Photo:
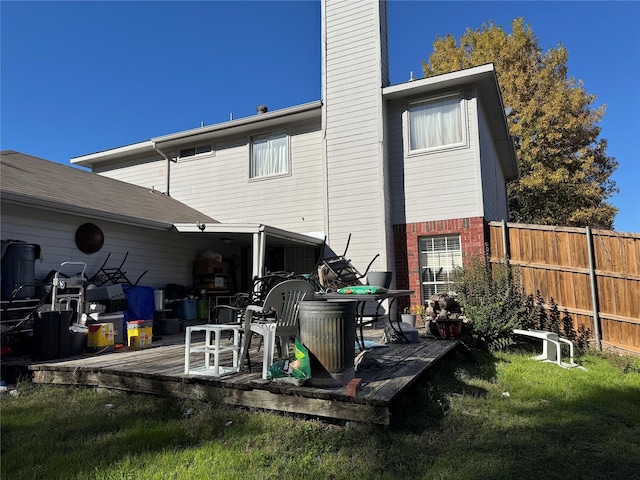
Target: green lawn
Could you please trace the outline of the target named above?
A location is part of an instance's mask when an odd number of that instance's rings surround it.
[[[328,423],[317,420],[232,408],[213,402],[204,403],[88,389],[18,384],[19,397],[6,395],[1,398],[1,478],[6,479],[292,479],[540,479],[544,478],[627,479],[640,477],[640,360],[621,357],[590,355],[577,360],[587,369],[561,369],[555,364],[530,361],[528,352],[476,357],[455,352],[447,357],[435,371],[425,378],[396,406],[393,427]]]

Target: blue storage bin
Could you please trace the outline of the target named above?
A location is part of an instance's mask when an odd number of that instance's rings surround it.
[[[177,314],[180,319],[187,320],[193,320],[197,319],[196,298],[192,299],[187,299],[181,300],[178,304],[177,310]]]

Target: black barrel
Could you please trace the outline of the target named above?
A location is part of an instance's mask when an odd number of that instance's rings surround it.
[[[311,300],[299,302],[300,340],[309,351],[311,363],[311,377],[307,382],[310,386],[331,387],[345,385],[354,377],[354,365],[356,330],[356,302],[350,301],[331,302],[324,300]]]
[[[35,296],[35,260],[40,257],[40,245],[17,242],[8,244],[1,260],[1,296],[4,300],[12,298],[12,294],[16,289],[17,292],[13,298],[21,299],[30,298]]]

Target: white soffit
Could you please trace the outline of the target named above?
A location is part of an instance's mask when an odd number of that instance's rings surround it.
[[[190,233],[213,234],[222,237],[226,235],[247,234],[257,234],[264,233],[272,237],[276,237],[281,239],[304,244],[318,246],[323,244],[323,239],[312,236],[289,231],[282,229],[262,224],[248,223],[231,224],[219,223],[214,223],[210,224],[206,223],[199,224],[195,223],[175,223],[174,227],[178,232],[185,233]]]

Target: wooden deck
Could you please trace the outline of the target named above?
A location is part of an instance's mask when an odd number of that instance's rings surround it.
[[[388,425],[391,421],[390,407],[416,379],[457,345],[458,341],[421,338],[418,344],[394,344],[369,350],[368,354],[379,362],[381,368],[355,372],[356,378],[362,379],[354,396],[348,395],[346,386],[335,388],[317,388],[261,379],[261,354],[254,348],[250,351],[253,373],[241,373],[218,377],[184,374],[184,334],[178,334],[155,341],[151,348],[140,350],[122,349],[108,353],[72,357],[53,361],[32,363],[28,366],[34,382],[39,383],[95,386],[141,393],[222,401],[227,404],[344,420]],[[365,338],[380,343],[382,329],[372,329]],[[203,336],[199,338],[194,335],[195,340],[203,341]]]

